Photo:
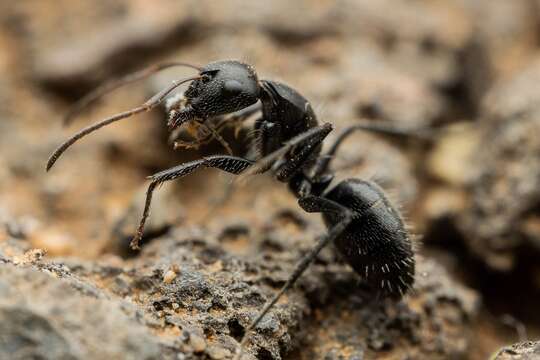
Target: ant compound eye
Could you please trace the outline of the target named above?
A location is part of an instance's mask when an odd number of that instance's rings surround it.
[[[188,102],[197,112],[200,118],[206,118],[231,113],[241,110],[257,102],[259,93],[258,81],[256,75],[251,68],[242,63],[231,61],[222,61],[209,64],[200,70],[199,77],[199,81],[194,82],[185,92],[184,95]]]
[[[208,83],[211,79],[211,76],[208,74],[203,74],[201,77],[201,81],[204,83]]]
[[[229,94],[237,94],[241,92],[242,92],[243,88],[242,84],[239,81],[235,80],[227,80],[223,85],[223,91]]]
[[[206,71],[202,73],[201,74],[201,81],[206,84],[207,83],[214,79],[216,75],[218,72],[217,70],[213,70],[211,71]]]

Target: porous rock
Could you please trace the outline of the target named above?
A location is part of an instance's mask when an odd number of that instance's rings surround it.
[[[131,359],[160,359],[161,347],[160,343],[138,319],[140,312],[134,305],[118,299],[109,299],[102,291],[95,287],[86,279],[77,279],[64,265],[51,263],[36,265],[16,265],[11,262],[0,263],[0,359],[26,359],[30,358],[51,359],[90,359],[94,358]]]
[[[505,347],[497,352],[493,360],[535,360],[540,359],[540,342],[536,341],[528,341],[515,344]]]
[[[459,224],[467,238],[467,242],[471,249],[491,267],[500,270],[508,270],[514,267],[516,259],[523,248],[538,252],[540,242],[539,220],[540,198],[540,110],[538,93],[536,89],[537,81],[540,77],[540,61],[537,60],[517,75],[494,88],[486,97],[483,113],[484,117],[480,125],[481,134],[478,143],[473,151],[474,157],[470,166],[471,178],[468,188],[470,195],[470,206],[461,214]]]
[[[10,346],[2,348],[22,354],[42,354],[47,358],[85,359],[105,356],[127,358],[154,358],[159,355],[181,354],[190,358],[231,358],[246,328],[266,301],[282,286],[299,257],[309,249],[321,226],[307,220],[283,228],[287,215],[279,215],[260,228],[253,227],[246,233],[256,252],[248,258],[235,255],[224,248],[230,230],[215,224],[206,228],[177,228],[169,234],[147,245],[139,257],[125,261],[105,259],[96,263],[73,258],[51,262],[24,254],[21,248],[18,256],[27,260],[14,262],[12,256],[4,256],[1,268],[3,321],[0,333]],[[247,353],[258,358],[280,359],[301,347],[303,358],[324,358],[323,354],[334,354],[336,358],[350,354],[407,353],[421,357],[442,358],[465,355],[469,342],[466,328],[476,315],[478,299],[475,293],[454,282],[442,268],[430,260],[419,259],[415,291],[400,304],[373,298],[373,294],[350,268],[337,260],[327,248],[294,289],[285,296],[250,335]],[[286,251],[279,247],[268,245],[277,238],[295,245]],[[36,326],[26,327],[28,321],[35,322]],[[300,233],[296,226],[306,227]],[[167,276],[173,270],[176,277]]]

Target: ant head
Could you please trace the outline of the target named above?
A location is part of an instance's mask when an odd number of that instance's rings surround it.
[[[251,66],[238,61],[226,60],[228,61],[221,61],[213,62],[203,67],[200,72],[200,78],[193,81],[186,91],[184,95],[187,101],[187,106],[175,115],[175,119],[170,119],[169,126],[176,127],[187,121],[197,118],[204,120],[209,117],[230,113],[243,109],[257,102],[259,97],[259,87],[257,75]]]

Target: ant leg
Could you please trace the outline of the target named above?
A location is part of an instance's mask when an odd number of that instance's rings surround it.
[[[179,81],[174,81],[173,84],[158,93],[143,104],[142,105],[127,111],[114,115],[81,130],[59,146],[48,159],[46,170],[49,171],[61,155],[72,145],[77,141],[87,135],[105,126],[117,121],[145,111],[148,111],[154,108],[158,105],[174,90],[182,84],[199,78],[199,74],[198,76],[183,79]]]
[[[250,117],[262,109],[262,104],[259,102],[255,103],[255,104],[225,116],[226,117],[228,121],[232,121],[234,122],[239,121],[241,122],[248,119]]]
[[[251,167],[239,177],[239,181],[243,181],[249,176],[267,171],[277,160],[281,158],[289,152],[297,147],[300,148],[306,147],[310,152],[313,151],[314,147],[319,145],[324,138],[332,131],[333,127],[329,122],[322,125],[312,128],[301,134],[294,137],[285,143],[282,147],[259,160]],[[297,161],[302,158],[305,162],[305,157],[300,156],[289,160],[290,161]],[[303,150],[300,150],[298,154],[303,154]],[[297,157],[295,153],[293,157]]]
[[[353,218],[353,213],[345,207],[333,201],[317,196],[306,196],[298,200],[299,205],[308,212],[334,212],[339,214],[343,219],[329,230],[327,234],[319,239],[317,243],[307,255],[305,255],[295,267],[290,277],[279,291],[263,308],[252,323],[247,327],[238,349],[235,359],[239,360],[242,355],[244,347],[248,339],[249,332],[255,328],[269,311],[277,302],[280,298],[289,288],[293,286],[298,279],[314,260],[321,250],[328,244],[336,239],[347,227],[351,222]]]
[[[215,155],[182,164],[155,174],[148,178],[152,180],[147,190],[145,206],[137,231],[130,245],[132,249],[138,249],[140,241],[143,235],[145,223],[149,215],[153,192],[157,186],[165,182],[187,176],[196,170],[202,167],[211,168],[216,168],[234,174],[239,174],[255,162],[243,158],[223,155]]]
[[[253,161],[243,158],[234,156],[222,155],[213,155],[197,160],[185,163],[177,166],[157,173],[149,177],[152,181],[161,183],[183,177],[188,175],[200,167],[215,168],[234,174],[241,174],[245,169],[254,164]]]
[[[205,145],[209,143],[213,140],[212,134],[210,133],[209,133],[203,137],[190,141],[182,140],[175,140],[173,144],[173,148],[176,150],[180,148],[187,149],[198,149],[201,145]]]
[[[354,132],[359,130],[368,131],[380,134],[401,137],[412,137],[424,140],[432,139],[434,134],[430,129],[406,128],[402,128],[386,124],[367,122],[361,122],[361,123],[350,126],[344,129],[338,136],[326,154],[320,157],[314,169],[314,178],[322,175],[327,172],[331,161],[334,157],[342,143]]]
[[[123,86],[146,78],[158,72],[172,67],[181,66],[190,67],[199,71],[202,69],[197,66],[181,62],[167,62],[163,63],[155,64],[135,72],[110,81],[103,84],[87,94],[73,104],[71,108],[64,117],[63,121],[63,125],[66,126],[70,124],[76,116],[95,102],[104,95],[111,92],[116,89]]]
[[[284,182],[290,180],[293,175],[297,174],[310,159],[313,159],[313,154],[320,151],[321,145],[324,140],[329,133],[325,131],[313,136],[309,141],[295,148],[291,151],[290,155],[284,157],[277,161],[274,166],[277,180]]]
[[[261,103],[259,101],[253,105],[230,114],[223,115],[210,119],[206,120],[206,123],[210,122],[217,132],[220,133],[227,127],[234,126],[234,136],[237,138],[244,122],[249,119],[255,114],[260,111],[261,111],[262,107]]]
[[[261,110],[260,104],[256,102],[256,104],[231,114],[217,116],[217,117],[204,120],[204,125],[201,120],[195,123],[207,130],[208,134],[200,138],[198,136],[192,141],[179,140],[180,136],[180,129],[175,129],[169,138],[169,142],[173,143],[174,148],[198,148],[200,145],[209,143],[212,139],[216,139],[227,151],[232,156],[232,152],[228,144],[220,135],[223,130],[227,127],[234,127],[234,136],[237,138],[244,122],[250,118],[254,114]]]
[[[222,145],[229,155],[233,156],[233,151],[228,143],[211,124],[205,124],[201,122],[200,125],[207,129],[218,142]],[[175,142],[174,146],[175,150],[177,147],[176,143]]]

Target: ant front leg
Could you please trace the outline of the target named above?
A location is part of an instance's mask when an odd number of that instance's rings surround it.
[[[237,138],[244,122],[256,113],[260,111],[260,104],[257,104],[241,110],[229,115],[224,115],[208,119],[197,119],[192,123],[195,129],[191,131],[196,140],[188,141],[179,139],[180,133],[178,126],[183,124],[175,125],[176,129],[172,133],[170,140],[174,142],[174,149],[183,148],[191,149],[193,148],[197,149],[201,145],[206,144],[214,139],[220,143],[229,155],[233,155],[233,151],[227,141],[220,135],[224,128],[229,127],[233,127],[235,136]],[[170,112],[169,126],[175,122],[175,118],[180,111],[173,109]],[[199,127],[207,131],[203,136],[199,136],[198,131]]]
[[[216,155],[185,163],[180,165],[155,174],[148,178],[152,180],[147,190],[145,206],[137,231],[130,245],[132,249],[138,249],[140,241],[143,235],[145,223],[149,215],[153,192],[157,186],[165,182],[181,178],[186,176],[198,169],[202,167],[219,169],[234,174],[239,174],[254,163],[253,161],[238,157],[222,155]]]
[[[311,195],[299,199],[297,203],[307,212],[315,212],[336,213],[342,220],[331,228],[326,235],[322,236],[308,254],[301,259],[295,267],[290,277],[280,290],[263,308],[252,323],[246,329],[244,336],[240,342],[238,351],[235,357],[236,360],[240,360],[245,345],[248,339],[248,333],[257,326],[268,312],[288,289],[292,287],[304,272],[315,259],[322,249],[341,235],[352,221],[354,216],[352,211],[345,207],[331,200],[321,197]]]
[[[261,103],[259,102],[251,106],[224,117],[224,125],[231,124],[234,128],[235,137],[238,137],[243,125],[245,121],[253,117],[257,113],[261,111],[262,107]],[[218,124],[217,129],[222,128]]]

